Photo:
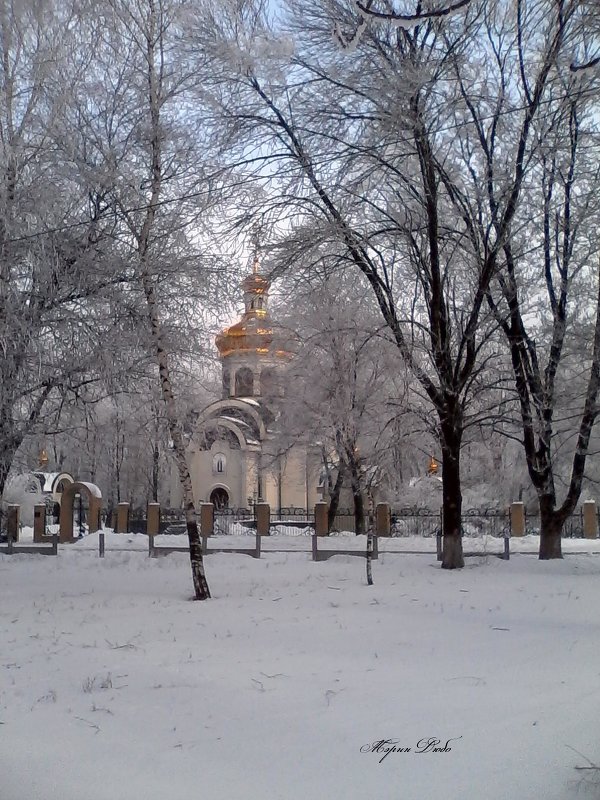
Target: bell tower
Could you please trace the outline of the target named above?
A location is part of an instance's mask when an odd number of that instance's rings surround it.
[[[277,382],[278,366],[282,358],[289,354],[278,346],[276,332],[269,313],[268,305],[271,280],[261,272],[259,259],[255,256],[252,267],[252,272],[245,277],[241,285],[244,301],[244,313],[239,321],[216,336],[216,343],[222,366],[223,388],[223,400],[230,397],[243,398],[267,398],[279,393]]]

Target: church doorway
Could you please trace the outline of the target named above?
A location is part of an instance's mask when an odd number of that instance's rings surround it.
[[[210,497],[210,501],[214,506],[217,511],[228,508],[229,506],[229,494],[225,489],[221,487],[217,487],[211,492]]]

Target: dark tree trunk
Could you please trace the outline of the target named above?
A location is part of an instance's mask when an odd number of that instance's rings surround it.
[[[564,524],[566,520],[566,515],[555,509],[555,498],[551,495],[542,495],[539,497],[540,519],[540,538],[539,559],[543,560],[558,559],[562,558],[561,540]]]
[[[340,460],[335,483],[329,494],[328,521],[328,532],[330,532],[337,514],[339,506],[340,496],[346,470],[344,462]]]
[[[373,528],[370,525],[367,536],[366,561],[366,567],[367,585],[373,585],[372,570],[372,560],[374,544]]]
[[[355,527],[356,535],[360,535],[365,534],[366,531],[364,505],[364,498],[359,488],[356,492],[353,492]]]
[[[462,500],[460,474],[460,463],[461,431],[451,424],[442,425],[442,440],[441,444],[443,456],[442,475],[443,501],[443,537],[442,568],[447,569],[463,568],[464,564],[462,541]]]
[[[7,480],[12,462],[16,451],[6,450],[5,449],[0,454],[0,499],[2,499]],[[0,503],[0,532],[5,532],[5,528],[6,520],[3,516],[3,509]],[[0,431],[0,436],[2,435]]]
[[[153,451],[152,470],[152,496],[153,502],[158,502],[159,471],[160,463],[160,453],[158,444],[154,443]]]
[[[353,459],[349,463],[351,482],[351,486],[353,498],[355,525],[355,531],[356,535],[361,535],[366,533],[365,519],[364,500],[360,484],[360,479],[359,466],[358,462]]]

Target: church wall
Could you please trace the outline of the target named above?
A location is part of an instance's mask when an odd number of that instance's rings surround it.
[[[188,450],[195,503],[208,502],[213,488],[220,485],[229,492],[231,508],[249,507],[248,499],[257,500],[259,453],[251,450],[231,450],[226,442],[220,441],[214,443],[210,451]],[[263,500],[268,503],[275,513],[281,507],[307,508],[310,512],[322,498],[317,489],[321,465],[318,451],[302,446],[295,446],[281,461],[281,477],[277,468],[263,466],[262,475]],[[176,467],[172,467],[170,503],[174,509],[182,505],[182,494]],[[217,452],[224,453],[226,460],[226,471],[220,475],[213,472],[213,459]]]
[[[192,454],[190,468],[194,493],[195,502],[209,502],[211,491],[216,487],[222,487],[226,489],[229,495],[229,505],[234,508],[244,504],[242,489],[242,463],[245,453],[241,450],[231,450],[228,444],[223,441],[216,441],[209,451],[197,451]],[[223,454],[225,460],[224,471],[220,473],[216,471],[214,462],[216,454]]]
[[[188,450],[189,464],[195,503],[208,502],[213,488],[220,486],[225,488],[229,494],[231,507],[246,507],[247,501],[245,475],[245,460],[247,451],[230,449],[226,442],[221,441],[214,443],[210,451]],[[171,508],[179,508],[182,504],[182,491],[174,464],[171,473],[170,500]],[[225,457],[225,469],[223,473],[215,473],[213,460],[217,453],[222,453]]]
[[[282,461],[282,472],[281,503],[282,507],[291,507],[306,508],[307,502],[306,481],[307,477],[306,462],[306,448],[299,446],[295,446],[290,450]]]
[[[277,511],[279,507],[278,496],[279,498],[278,484],[279,482],[272,472],[264,472],[264,499],[270,506],[273,511]]]

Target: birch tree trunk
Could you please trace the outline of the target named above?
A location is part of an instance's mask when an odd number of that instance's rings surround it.
[[[159,374],[161,394],[165,406],[168,429],[173,445],[173,452],[182,490],[189,546],[195,600],[204,600],[211,597],[204,569],[202,550],[194,501],[192,483],[186,455],[186,448],[174,393],[168,359],[168,353],[164,343],[159,311],[157,291],[151,268],[152,254],[152,235],[164,184],[162,143],[164,134],[161,118],[161,113],[168,90],[165,86],[164,40],[168,22],[163,16],[163,4],[154,0],[147,0],[146,7],[147,17],[134,20],[136,43],[139,31],[143,31],[144,61],[146,72],[146,95],[149,131],[148,152],[148,176],[149,200],[143,213],[141,227],[137,227],[135,219],[120,206],[136,242],[139,274],[146,302],[151,339]]]
[[[158,313],[155,289],[149,274],[144,273],[142,277],[144,292],[148,308],[148,315],[158,368],[162,396],[165,406],[168,426],[173,446],[173,450],[180,483],[182,488],[187,530],[190,550],[190,558],[195,600],[210,599],[210,592],[204,569],[201,542],[194,503],[192,483],[186,457],[185,444],[178,416],[177,408],[170,377],[167,353],[162,342],[161,328]]]

